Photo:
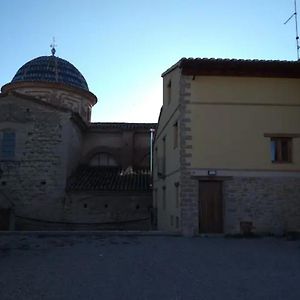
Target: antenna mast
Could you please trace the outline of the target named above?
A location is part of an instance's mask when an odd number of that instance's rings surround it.
[[[298,62],[299,60],[299,48],[300,50],[299,41],[298,29],[297,12],[297,4],[296,0],[294,0],[294,13],[284,22],[284,26],[286,24],[294,17],[295,21],[296,37],[296,41],[297,57]]]

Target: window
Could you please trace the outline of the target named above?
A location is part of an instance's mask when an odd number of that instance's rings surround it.
[[[157,171],[158,178],[159,177],[164,179],[166,175],[166,136],[162,138],[162,157],[158,158]]]
[[[92,158],[89,163],[90,166],[102,166],[107,167],[118,166],[117,162],[116,161],[113,156],[108,153],[96,153]]]
[[[170,215],[170,226],[173,227],[174,225],[174,216],[172,215]]]
[[[153,192],[154,196],[153,207],[156,208],[157,207],[157,203],[158,191],[157,189],[154,189],[154,194]]]
[[[167,99],[169,105],[171,101],[171,89],[172,85],[171,80],[170,80],[167,85]]]
[[[157,206],[158,190],[156,189],[154,189],[154,198],[153,209],[153,213],[151,214],[152,218],[152,223],[155,229],[157,226],[157,217],[158,211],[157,213],[158,209]]]
[[[271,161],[274,162],[292,162],[292,138],[286,137],[272,137],[271,140]]]
[[[11,130],[3,130],[1,136],[2,136],[1,141],[1,159],[6,160],[13,160],[15,157],[15,149],[16,139],[15,132]]]
[[[166,189],[165,185],[162,189],[163,194],[162,197],[163,195],[162,199],[163,198],[162,200],[163,204],[162,202],[163,206],[163,210],[166,210]]]
[[[173,126],[174,142],[173,147],[176,148],[178,147],[178,123],[176,120],[176,122]]]
[[[158,149],[159,148],[155,147],[155,153],[154,160],[156,163],[156,167],[158,164]]]
[[[179,182],[175,182],[175,199],[176,203],[175,201],[176,208],[179,208],[180,204],[179,189]]]
[[[179,218],[180,217],[176,216],[176,229],[180,228],[179,227]]]
[[[162,166],[163,170],[162,170],[163,172],[164,177],[166,173],[166,137],[167,136],[163,137],[163,157]]]

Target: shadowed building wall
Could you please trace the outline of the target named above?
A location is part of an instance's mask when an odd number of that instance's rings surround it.
[[[39,57],[30,61],[20,68],[11,82],[2,87],[0,97],[0,167],[2,175],[0,182],[1,193],[8,199],[14,214],[16,229],[40,230],[45,229],[124,229],[128,228],[143,229],[150,229],[151,187],[149,168],[150,134],[149,130],[156,124],[116,123],[90,123],[91,109],[97,102],[96,96],[91,93],[83,76],[74,66],[65,60],[52,55]],[[114,186],[113,178],[117,178],[123,187]],[[104,183],[111,182],[111,187]]]

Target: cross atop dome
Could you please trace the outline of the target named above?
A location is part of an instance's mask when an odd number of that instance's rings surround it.
[[[56,52],[55,46],[56,48],[57,45],[55,43],[55,37],[53,37],[52,44],[50,45],[52,56],[54,56]]]

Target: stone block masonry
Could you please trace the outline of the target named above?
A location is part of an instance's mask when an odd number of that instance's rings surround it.
[[[223,186],[223,198],[225,209],[225,233],[234,234],[240,233],[240,222],[252,222],[254,233],[261,234],[271,234],[280,235],[287,232],[300,230],[300,178],[272,177],[233,177],[232,180],[225,180]]]
[[[1,179],[0,186],[1,190],[11,201],[14,205],[16,217],[16,222],[18,223],[18,216],[31,218],[51,220],[56,220],[61,218],[62,210],[62,203],[64,198],[66,165],[65,161],[65,146],[63,136],[63,129],[70,120],[70,114],[67,112],[57,111],[42,105],[38,105],[13,97],[0,104],[0,117],[1,125],[0,130],[8,128],[15,131],[16,136],[15,157],[14,161],[0,160],[0,167],[3,173]],[[16,228],[19,229],[19,224],[16,224]]]
[[[198,233],[199,224],[198,215],[198,186],[196,180],[191,179],[191,173],[189,169],[191,165],[191,160],[192,156],[190,152],[192,148],[193,142],[191,132],[191,123],[190,112],[187,108],[187,106],[190,102],[191,93],[190,92],[191,86],[190,79],[182,76],[180,84],[180,112],[181,116],[180,121],[180,163],[181,175],[180,179],[181,185],[181,192],[180,196],[181,200],[181,224],[182,234],[186,236],[192,236]]]

